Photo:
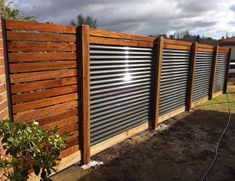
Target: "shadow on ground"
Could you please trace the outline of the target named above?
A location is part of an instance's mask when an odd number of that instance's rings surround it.
[[[81,170],[78,166],[74,166],[67,170],[57,175],[53,178],[57,181],[66,179],[72,181],[80,180],[85,181],[95,181],[100,180],[111,181],[150,181],[154,180],[165,181],[199,181],[212,161],[214,154],[215,145],[225,126],[228,118],[228,113],[208,110],[197,110],[190,113],[183,113],[165,122],[168,127],[162,131],[146,131],[131,138],[93,157],[93,160],[103,161],[105,165],[93,168],[88,171]],[[235,180],[235,115],[232,115],[232,120],[227,132],[222,141],[217,161],[213,169],[208,177],[208,180],[219,181],[226,181]]]

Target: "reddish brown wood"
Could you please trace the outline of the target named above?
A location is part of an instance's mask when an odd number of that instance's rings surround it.
[[[43,91],[39,91],[27,93],[18,94],[12,95],[12,103],[14,104],[18,103],[22,103],[26,102],[39,100],[41,99],[48,98],[61,95],[67,94],[75,92],[79,91],[78,90],[77,85],[71,85],[63,87],[58,87],[51,89],[47,89]]]
[[[144,42],[145,41],[153,43],[152,42],[157,38],[155,37],[142,36],[138,35],[128,34],[116,32],[103,30],[95,29],[90,29],[90,35],[93,36],[103,37],[110,38],[120,39],[131,40],[140,41]]]
[[[163,53],[164,39],[163,37],[159,37],[157,41],[156,59],[155,77],[155,89],[154,98],[155,96],[154,103],[154,113],[153,128],[156,129],[158,125],[159,118],[160,102],[160,87],[161,79],[162,61]]]
[[[178,45],[187,46],[191,46],[192,44],[193,43],[179,40],[165,39],[164,40],[164,44]]]
[[[7,36],[9,41],[26,41],[43,42],[60,42],[58,43],[65,42],[70,42],[75,43],[76,41],[76,35],[72,35],[58,34],[42,34],[38,33],[24,32],[15,32],[7,31]]]
[[[80,55],[81,67],[80,65],[81,71],[81,76],[82,84],[81,88],[82,104],[82,108],[81,133],[81,138],[82,144],[81,142],[82,149],[81,147],[82,162],[83,164],[87,164],[90,160],[90,66],[89,49],[89,45],[90,41],[89,36],[89,26],[85,26],[83,25],[79,27],[80,29],[80,36],[81,34],[80,41]]]
[[[153,42],[148,42],[134,41],[130,41],[119,39],[106,38],[100,37],[90,37],[90,43],[98,44],[111,45],[117,45],[126,46],[143,47],[151,47],[149,48],[153,47]]]
[[[64,112],[66,110],[72,110],[78,107],[78,102],[79,101],[76,100],[72,101],[56,105],[40,109],[36,110],[32,110],[25,112],[19,113],[15,115],[14,116],[14,120],[17,122],[24,120],[25,121],[30,122],[34,120],[37,121],[43,118],[44,118],[57,114]]]
[[[22,51],[55,51],[60,52],[71,51],[75,51],[76,49],[76,44],[60,43],[51,43],[45,44],[33,43],[27,42],[29,43],[14,43],[10,42],[9,44],[8,42],[8,51],[15,51],[13,52]]]
[[[40,62],[28,63],[10,64],[10,73],[15,73],[19,72],[23,73],[37,71],[51,70],[67,68],[76,68],[77,66],[77,65],[76,61],[73,61],[69,60],[71,61],[67,61],[51,62]]]
[[[54,80],[38,81],[30,83],[24,84],[17,84],[11,85],[13,95],[15,93],[31,91],[40,89],[53,88],[62,86],[71,85],[77,84],[77,77],[72,77],[70,78],[63,78],[59,80]]]
[[[54,61],[69,60],[73,60],[77,58],[76,55],[77,57],[76,53],[70,52],[51,52],[49,53],[9,53],[9,62],[30,62],[47,61]]]
[[[42,80],[55,79],[61,78],[64,77],[70,77],[77,76],[77,69],[68,69],[66,70],[57,70],[47,71],[33,72],[17,74],[11,74],[11,84],[18,83],[22,82],[23,83]],[[56,64],[55,68],[59,68],[58,64],[57,66]],[[75,65],[76,65],[75,61],[74,64]],[[69,68],[67,67],[66,67],[64,68]]]
[[[6,20],[6,27],[7,29],[16,30],[36,31],[49,32],[61,33],[76,34],[76,27],[74,26],[56,25],[54,24],[41,23],[33,22],[20,21],[10,20]]]
[[[77,93],[71,93],[73,94],[68,94],[54,97],[50,98],[43,99],[41,100],[33,101],[25,103],[13,105],[13,112],[14,114],[17,113],[40,108],[54,105],[75,100],[78,98]]]
[[[211,71],[210,81],[209,90],[209,100],[213,98],[214,84],[215,79],[216,67],[218,54],[219,48],[219,46],[217,46],[214,48],[213,59]]]
[[[164,49],[170,49],[183,50],[189,50],[192,48],[189,46],[178,45],[164,44]]]
[[[189,111],[191,109],[192,105],[192,101],[194,85],[194,81],[195,69],[196,59],[196,55],[198,47],[198,43],[196,42],[191,48],[191,56],[189,72],[189,77],[187,93],[186,110],[187,111]]]

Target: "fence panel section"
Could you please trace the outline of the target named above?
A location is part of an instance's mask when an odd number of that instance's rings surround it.
[[[78,142],[78,122],[79,118],[78,111],[78,93],[77,48],[77,42],[76,27],[25,22],[10,21],[6,21],[8,57],[11,89],[11,97],[12,103],[13,119],[15,122],[24,121],[37,121],[42,126],[49,129],[53,129],[57,125],[59,133],[68,132],[73,132],[74,134],[68,138],[67,146],[68,150],[64,152],[64,156],[76,151],[79,150]]]
[[[163,115],[170,112],[182,107],[185,106],[186,100],[187,89],[188,75],[189,67],[190,55],[190,51],[184,50],[180,50],[164,49],[163,52],[162,71],[161,75],[160,96],[160,115]]]
[[[198,51],[196,54],[196,59],[194,81],[193,92],[193,96],[192,101],[194,102],[206,97],[209,93],[209,88],[211,75],[211,71],[213,58],[213,53],[211,52],[206,52]]]
[[[151,112],[152,88],[153,66],[154,54],[152,48],[143,48],[135,47],[102,45],[92,44],[90,47],[90,73],[91,93],[90,97],[91,101],[91,146],[105,140],[149,120],[150,112]]]
[[[214,85],[214,90],[212,91],[217,92],[218,92],[223,90],[225,75],[226,68],[228,57],[227,59],[228,53],[223,52],[219,52],[218,55],[216,66],[215,76]]]

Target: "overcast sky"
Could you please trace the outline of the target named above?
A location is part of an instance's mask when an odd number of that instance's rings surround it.
[[[38,21],[44,22],[49,21],[62,24],[67,24],[80,13],[84,15],[90,15],[98,20],[98,28],[103,29],[129,33],[148,35],[151,34],[167,33],[168,34],[177,31],[189,30],[192,34],[197,34],[219,38],[228,32],[230,36],[235,35],[235,0],[15,0],[15,7],[20,10],[26,15],[33,15],[38,17]]]

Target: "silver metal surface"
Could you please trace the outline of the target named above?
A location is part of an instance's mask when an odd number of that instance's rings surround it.
[[[196,57],[195,72],[193,90],[193,94],[192,101],[194,102],[209,95],[209,88],[211,72],[212,61],[213,59],[213,54],[209,52],[197,52]]]
[[[226,67],[227,55],[226,53],[218,53],[218,57],[216,66],[215,77],[214,84],[214,88],[213,92],[215,92],[222,91],[223,89],[224,82],[225,76]]]
[[[188,73],[189,69],[190,53],[189,51],[175,50],[164,50],[163,53],[163,58],[161,79],[160,92],[160,115],[162,115],[175,110],[185,105],[187,91]]]
[[[153,49],[149,48],[142,48],[99,45],[90,45],[90,90],[91,134],[91,145],[96,144],[142,123],[151,119],[149,117],[152,108],[153,92],[154,65],[153,64],[155,55]]]

